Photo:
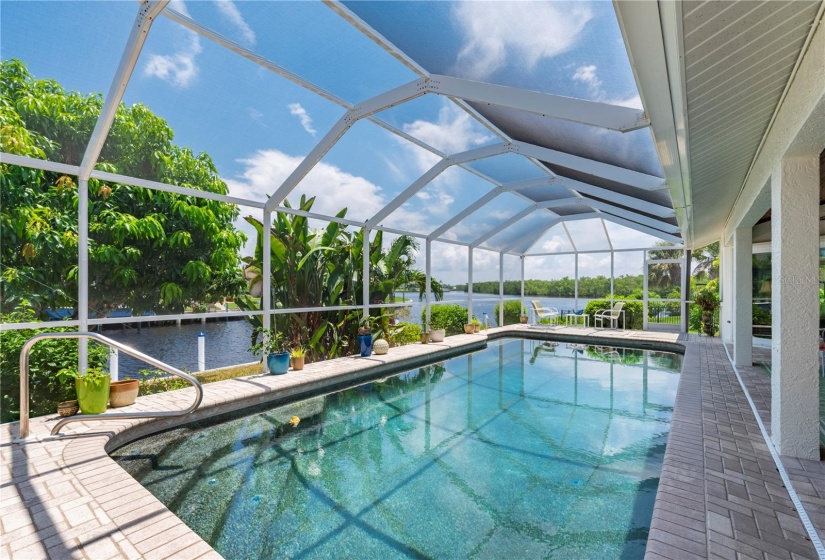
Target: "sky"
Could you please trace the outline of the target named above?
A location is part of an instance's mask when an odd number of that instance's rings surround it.
[[[128,104],[143,103],[171,124],[177,144],[210,154],[233,196],[265,201],[345,112],[341,106],[263,68],[162,16],[154,22],[123,100]],[[611,2],[455,2],[356,2],[348,6],[430,72],[634,107],[641,107]],[[173,0],[171,7],[353,104],[416,79],[417,75],[320,1],[247,2]],[[86,93],[108,91],[139,5],[131,1],[52,2],[4,0],[0,5],[0,57],[22,59],[36,78],[54,78],[65,87]],[[318,195],[313,211],[333,215],[346,206],[349,218],[365,221],[436,163],[439,157],[364,119],[352,127],[287,198],[295,203],[301,194]],[[427,95],[375,115],[410,135],[447,153],[457,153],[501,140],[446,97]],[[386,226],[427,234],[492,188],[491,183],[453,166],[383,221]],[[534,251],[571,251],[571,237],[578,250],[609,249],[601,220],[585,220],[554,227],[535,244]],[[469,242],[521,211],[528,203],[513,195],[500,196],[444,236]],[[451,284],[467,282],[467,247],[434,243],[433,276]],[[509,155],[473,163],[474,168],[495,178],[527,179],[544,175],[538,167],[519,156]],[[533,257],[526,259],[526,278],[573,277],[572,257]],[[607,222],[615,249],[651,246],[655,238]],[[475,250],[474,280],[498,280],[498,252]],[[580,256],[579,276],[609,275],[609,253]],[[616,255],[616,274],[641,274],[641,253],[633,257]],[[507,245],[536,227],[529,217],[512,232],[490,239],[490,244]],[[505,258],[505,279],[518,279],[520,270],[517,258]],[[594,128],[585,140],[615,150]],[[652,146],[631,145],[635,152],[652,153]],[[256,209],[243,209],[242,215],[260,215]],[[237,227],[251,231],[240,219]]]

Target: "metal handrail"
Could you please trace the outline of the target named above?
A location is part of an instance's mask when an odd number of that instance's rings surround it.
[[[198,408],[203,398],[203,390],[200,382],[194,377],[165,363],[97,333],[91,332],[58,332],[37,334],[25,343],[20,354],[20,414],[19,439],[26,439],[29,435],[29,357],[31,349],[37,342],[46,339],[71,338],[80,339],[91,339],[102,344],[116,349],[166,372],[186,380],[195,387],[196,395],[195,401],[187,409],[179,411],[139,412],[133,412],[106,414],[83,414],[65,418],[58,422],[51,431],[52,436],[57,435],[62,427],[68,423],[82,421],[89,419],[99,420],[122,419],[175,417],[189,414]]]

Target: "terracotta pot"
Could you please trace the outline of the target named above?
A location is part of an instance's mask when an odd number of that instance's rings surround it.
[[[422,334],[421,332],[420,339],[422,344],[427,344],[429,341],[429,333],[427,332],[423,332]]]
[[[528,316],[524,315],[521,315],[520,318],[520,323],[522,324],[526,324],[528,321]]]
[[[464,330],[465,334],[472,334],[476,331],[474,325],[470,324],[465,324],[464,326]]]
[[[480,325],[475,325],[474,323],[473,328],[473,332],[475,333],[479,333],[480,331]]]
[[[109,399],[111,407],[116,408],[130,405],[134,403],[139,391],[139,380],[135,379],[124,380],[111,382],[110,389]]]
[[[293,370],[299,371],[303,369],[305,361],[305,356],[298,357],[291,357],[291,363]]]

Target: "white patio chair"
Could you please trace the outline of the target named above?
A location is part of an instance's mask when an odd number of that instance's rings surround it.
[[[558,326],[560,315],[559,311],[555,308],[551,307],[543,307],[539,300],[534,300],[530,301],[534,316],[534,326]],[[539,322],[544,319],[548,319],[550,323],[541,323]]]
[[[617,328],[619,319],[623,312],[624,302],[617,302],[612,309],[599,311],[594,314],[594,327],[604,328],[603,322],[609,319],[611,328]]]

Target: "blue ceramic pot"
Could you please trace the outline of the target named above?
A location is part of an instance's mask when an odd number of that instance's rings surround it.
[[[367,357],[371,355],[373,343],[372,334],[358,335],[358,339],[361,357]]]
[[[271,353],[267,355],[267,363],[271,374],[276,375],[288,373],[287,372],[289,368],[290,356],[289,352],[284,352],[280,353]]]

